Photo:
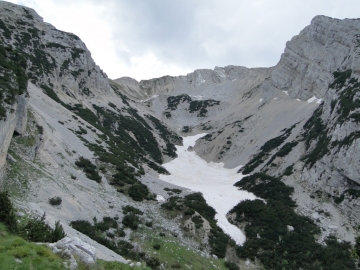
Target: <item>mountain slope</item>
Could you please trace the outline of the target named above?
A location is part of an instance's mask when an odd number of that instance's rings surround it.
[[[1,75],[0,166],[2,187],[10,191],[16,204],[22,212],[37,214],[47,213],[47,221],[61,220],[67,235],[80,236],[99,250],[100,259],[125,261],[121,255],[136,261],[157,262],[151,255],[155,249],[154,240],[165,245],[172,243],[190,257],[201,258],[203,264],[210,268],[213,262],[205,258],[211,254],[229,259],[241,265],[255,254],[243,252],[242,247],[236,247],[216,224],[214,209],[208,206],[203,196],[159,180],[159,174],[169,173],[160,165],[176,157],[176,145],[182,145],[182,136],[207,132],[206,136],[198,140],[193,150],[206,161],[223,162],[228,169],[243,165],[242,174],[261,172],[254,186],[262,184],[261,178],[272,181],[285,191],[281,198],[290,209],[285,210],[295,220],[311,224],[311,246],[323,250],[314,240],[322,244],[331,233],[340,239],[354,242],[360,220],[359,138],[359,52],[360,20],[338,20],[320,16],[314,18],[311,24],[289,42],[279,62],[275,67],[250,69],[237,66],[217,67],[213,70],[198,70],[184,76],[168,76],[139,82],[127,77],[111,81],[95,63],[85,45],[76,35],[63,32],[44,22],[33,10],[0,1],[0,57]],[[245,205],[241,203],[228,214],[228,219],[244,229],[246,225],[238,211]],[[246,231],[249,240],[245,246],[264,238],[261,232]],[[159,252],[168,265],[177,263],[171,259],[176,256],[159,247]],[[287,232],[285,223],[273,238],[279,240]],[[57,196],[62,198],[61,206],[55,207],[48,200]],[[266,200],[270,198],[260,192],[258,196]],[[220,259],[216,264],[220,269],[224,266]],[[307,217],[295,216],[295,212]],[[283,182],[295,189],[285,187]]]

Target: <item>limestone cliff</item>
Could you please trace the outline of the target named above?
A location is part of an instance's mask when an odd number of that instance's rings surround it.
[[[64,92],[70,97],[76,99],[81,99],[81,96],[94,96],[100,94],[107,94],[112,92],[106,75],[94,62],[86,46],[76,35],[58,30],[53,26],[47,23],[32,9],[18,6],[7,2],[0,2],[1,34],[1,39],[4,44],[22,52],[22,54],[27,60],[27,73],[30,80],[40,86],[52,87],[55,92]]]
[[[288,91],[291,97],[306,100],[314,96],[321,99],[325,94],[329,84],[333,79],[332,73],[337,70],[342,70],[352,69],[355,74],[359,75],[360,70],[359,41],[360,24],[358,19],[349,19],[339,20],[324,16],[316,16],[306,28],[288,42],[279,62],[274,68],[270,78],[264,86],[264,90],[269,93],[274,93],[275,90]]]

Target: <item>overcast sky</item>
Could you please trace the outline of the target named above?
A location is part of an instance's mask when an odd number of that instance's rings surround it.
[[[285,47],[286,42],[308,25],[315,15],[324,15],[340,19],[360,17],[360,0],[220,0],[78,0],[9,0],[12,2],[33,8],[48,22],[52,24],[58,29],[76,34],[85,42],[95,61],[112,79],[128,75],[138,80],[171,75],[184,75],[196,69],[205,68],[212,69],[216,66],[237,65],[249,67],[268,67],[276,65]]]

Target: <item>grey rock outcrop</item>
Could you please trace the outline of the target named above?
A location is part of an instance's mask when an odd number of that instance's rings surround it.
[[[314,96],[321,98],[324,96],[329,84],[333,79],[332,73],[337,70],[344,70],[351,69],[358,75],[360,75],[360,47],[358,46],[360,38],[360,26],[359,19],[351,19],[339,20],[324,16],[316,16],[306,28],[288,42],[279,62],[274,68],[270,78],[264,85],[265,92],[272,93],[277,90],[288,91],[291,97],[306,100]]]
[[[89,52],[86,46],[76,35],[58,30],[49,23],[45,23],[41,17],[31,8],[21,7],[14,4],[2,1],[0,4],[0,16],[7,27],[12,27],[10,37],[3,35],[2,39],[4,43],[22,51],[32,60],[28,62],[28,69],[32,74],[29,79],[36,80],[38,86],[43,85],[51,86],[56,93],[64,93],[70,97],[81,100],[83,95],[91,97],[98,95],[104,95],[113,93],[108,81],[107,75],[96,65]],[[28,32],[30,30],[32,34],[32,41],[22,41],[20,45],[15,38],[22,38],[22,32]]]
[[[94,247],[76,237],[72,238],[66,237],[55,243],[47,244],[52,249],[54,253],[60,254],[68,258],[68,264],[70,269],[77,269],[77,264],[74,256],[78,257],[80,261],[87,265],[94,265],[96,261],[96,251]]]
[[[11,113],[9,111],[5,120],[0,121],[0,170],[3,168],[6,163],[6,159],[8,150],[14,131],[17,122],[16,115],[15,113]]]
[[[27,114],[28,102],[28,98],[27,98],[22,95],[20,95],[19,97],[18,95],[17,102],[16,117],[17,119],[16,123],[15,130],[19,135],[23,135],[25,133],[27,121]]]
[[[0,120],[0,172],[6,163],[7,155],[11,140],[15,131],[20,135],[24,134],[26,128],[27,118],[27,110],[28,102],[26,97],[22,96],[18,96],[17,103],[14,104],[12,109],[7,112],[7,116],[5,120]],[[0,173],[0,179],[2,178]]]

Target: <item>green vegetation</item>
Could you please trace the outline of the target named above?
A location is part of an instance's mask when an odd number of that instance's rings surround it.
[[[40,245],[27,241],[20,237],[10,233],[4,224],[0,223],[0,253],[1,269],[40,269],[65,270],[64,259],[53,253],[49,248],[44,245]],[[142,267],[132,267],[118,262],[114,262],[99,260],[98,259],[96,265],[92,266],[85,266],[82,262],[78,262],[79,266],[78,269],[105,270],[128,270],[147,269]]]
[[[224,265],[223,259],[214,260],[201,256],[200,252],[196,250],[193,250],[186,245],[181,244],[177,238],[171,234],[160,234],[152,228],[144,227],[140,227],[132,233],[132,237],[133,241],[138,243],[140,248],[145,252],[153,253],[154,249],[154,245],[159,245],[160,249],[156,250],[156,255],[159,261],[164,265],[164,269],[186,269],[191,267],[193,269],[216,269],[223,270],[227,269]]]
[[[63,50],[65,50],[68,48],[58,43],[50,42],[46,44],[46,47],[51,48],[59,48]]]
[[[350,200],[355,199],[356,199],[360,198],[360,190],[351,188],[346,190],[345,190],[340,197],[333,197],[335,203],[338,204],[342,202],[345,198],[345,195],[348,194],[350,198]]]
[[[193,216],[191,219],[194,223],[196,228],[201,228],[203,225],[204,221],[201,216],[197,215]]]
[[[123,237],[124,233],[122,229],[118,229],[118,224],[115,218],[108,217],[104,217],[102,222],[98,222],[94,216],[94,222],[93,226],[89,221],[83,220],[71,221],[70,226],[82,233],[88,236],[92,239],[119,254],[127,258],[135,260],[140,260],[141,258],[140,254],[134,251],[134,246],[130,243],[124,240],[117,238],[119,237]],[[137,227],[140,222],[138,218],[135,214],[130,214],[125,216],[122,222],[125,226],[137,229]],[[111,233],[115,228],[115,233]]]
[[[171,96],[167,98],[168,105],[167,109],[170,110],[176,110],[178,105],[181,103],[188,102],[189,104],[189,113],[198,112],[197,116],[200,117],[205,117],[207,113],[207,107],[211,107],[220,104],[220,102],[215,100],[209,99],[211,100],[192,100],[190,96],[186,94],[182,94],[182,95],[175,96]],[[171,113],[167,111],[168,115],[166,115],[167,118],[171,117]]]
[[[261,147],[259,152],[243,167],[237,172],[241,172],[244,174],[248,174],[251,172],[260,165],[269,157],[269,153],[274,149],[281,145],[291,134],[291,132],[295,126],[298,124],[295,124],[289,128],[284,130],[283,134],[268,141]],[[292,150],[289,146],[286,146],[286,148],[282,150],[280,154],[282,155],[286,155],[285,153]]]
[[[3,224],[0,223],[0,253],[1,269],[46,269],[63,270],[67,269],[63,265],[63,260],[52,252],[51,250],[44,245],[37,245],[24,240],[24,239],[14,235],[11,235]]]
[[[326,247],[315,242],[315,235],[319,233],[319,229],[311,219],[299,215],[294,212],[295,202],[290,198],[293,188],[286,186],[280,179],[260,173],[256,173],[244,178],[235,185],[245,190],[252,192],[257,196],[267,201],[265,202],[258,199],[251,201],[247,200],[240,203],[231,210],[231,213],[236,213],[236,222],[239,224],[245,224],[245,231],[247,239],[243,246],[239,246],[235,249],[239,257],[254,259],[259,258],[266,269],[354,269],[355,265],[350,253],[351,244],[347,242],[340,243],[333,237],[329,237],[326,241]],[[294,231],[287,230],[287,225],[294,227]]]
[[[129,205],[124,206],[122,207],[124,215],[127,215],[125,214],[131,213],[137,215],[143,215],[143,212],[137,208]]]
[[[290,153],[293,147],[294,147],[299,143],[296,141],[292,141],[294,142],[289,142],[283,145],[279,151],[273,155],[269,161],[268,161],[266,165],[270,165],[275,158],[278,157],[284,157]]]
[[[183,199],[177,196],[173,196],[168,199],[169,200],[160,206],[169,211],[180,211],[185,216],[192,215],[197,212],[210,223],[211,229],[209,236],[209,243],[211,250],[212,254],[214,254],[220,258],[224,258],[226,253],[227,248],[230,239],[229,236],[224,233],[221,228],[217,226],[215,218],[216,211],[212,207],[208,206],[206,202],[201,193],[195,193],[187,195]],[[199,218],[195,218],[194,221],[198,228],[200,228],[202,223]]]
[[[146,115],[146,117],[152,121],[155,126],[155,129],[158,130],[161,137],[164,141],[166,144],[166,149],[163,150],[163,153],[169,156],[174,158],[177,157],[175,144],[181,144],[182,142],[182,137],[178,136],[175,132],[171,131],[163,124],[156,118],[150,115]]]
[[[230,270],[240,270],[239,268],[235,263],[226,261],[225,260],[224,265],[225,267]]]
[[[340,92],[337,113],[339,114],[338,121],[341,125],[344,122],[349,120],[349,116],[356,121],[358,121],[358,113],[356,113],[350,114],[354,111],[360,108],[360,100],[358,96],[358,94],[360,87],[360,82],[356,81],[352,84],[347,84],[346,88]]]
[[[142,184],[141,182],[137,182],[129,188],[128,193],[131,198],[136,201],[142,201],[145,199],[150,200],[154,199],[154,198],[153,194],[151,194],[146,185]]]
[[[170,173],[163,167],[158,165],[154,162],[153,162],[150,160],[145,160],[146,164],[151,168],[156,171],[160,174],[162,174],[169,175]]]
[[[336,71],[333,73],[334,79],[333,83],[329,85],[329,88],[333,88],[338,89],[340,90],[344,85],[347,80],[351,77],[352,71],[351,69],[350,69],[343,72],[339,71]]]
[[[188,133],[192,131],[192,127],[187,126],[183,126],[182,131],[182,132],[187,133]]]
[[[62,202],[62,201],[61,197],[56,196],[54,197],[53,197],[49,199],[49,203],[54,206],[57,206],[61,204]]]
[[[28,77],[25,73],[27,66],[26,60],[23,54],[16,50],[14,50],[10,47],[5,47],[1,42],[0,45],[0,106],[0,121],[6,118],[7,107],[14,104],[18,95],[22,94],[26,92],[27,81]]]
[[[286,167],[284,172],[283,175],[288,176],[292,174],[293,172],[293,165]]]
[[[3,36],[7,39],[11,39],[11,32],[2,19],[1,21],[0,19],[0,28],[2,31]]]
[[[122,224],[126,227],[128,227],[132,229],[133,230],[137,230],[138,227],[140,223],[141,223],[139,218],[136,214],[132,213],[129,214],[124,216],[122,222]]]
[[[126,105],[130,106],[130,104],[128,102],[129,98],[122,93],[119,88],[119,85],[115,84],[111,82],[110,81],[110,85],[111,87],[117,95],[121,98],[123,103]]]
[[[168,188],[164,188],[164,190],[170,192],[178,194],[182,193],[182,190],[175,188],[172,189]]]
[[[96,170],[96,165],[92,164],[92,163],[90,160],[83,157],[80,157],[74,164],[83,169],[86,175],[89,179],[94,180],[98,183],[102,182],[101,181],[101,177]]]
[[[315,147],[306,155],[302,159],[305,163],[305,165],[309,164],[312,168],[316,161],[323,157],[329,151],[328,147],[330,142],[330,138],[328,138],[328,131],[321,118],[323,107],[323,103],[315,110],[313,114],[305,124],[303,128],[304,130],[303,134],[302,134],[305,139],[305,145],[308,150],[313,140],[317,140]]]
[[[55,242],[65,237],[65,234],[62,227],[58,220],[55,224],[55,228],[53,230],[45,221],[45,214],[40,218],[37,217],[31,218],[19,224],[16,218],[15,214],[15,210],[10,200],[9,196],[7,192],[0,192],[0,222],[6,225],[11,232],[31,241],[42,242]]]
[[[195,100],[190,102],[189,111],[190,113],[197,112],[198,112],[197,116],[200,117],[205,117],[207,113],[207,107],[211,107],[217,105],[221,104],[220,103],[219,101],[213,100],[209,99],[211,100]]]
[[[172,110],[176,110],[178,105],[181,103],[186,102],[191,102],[192,100],[190,96],[186,94],[182,94],[182,95],[175,96],[171,96],[167,98],[168,108],[168,109]]]

